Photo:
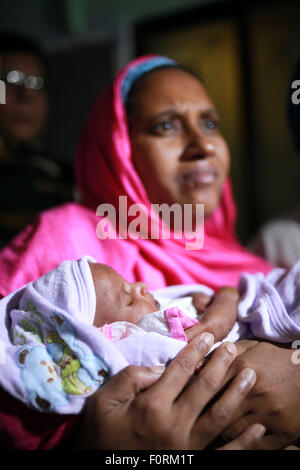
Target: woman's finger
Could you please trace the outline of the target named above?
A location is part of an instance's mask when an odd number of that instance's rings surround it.
[[[200,322],[197,323],[191,327],[188,328],[184,330],[187,339],[189,343],[194,337],[201,335],[202,333],[206,331],[203,324]]]
[[[194,432],[198,439],[197,433],[201,435],[201,445],[204,439],[206,444],[210,443],[215,438],[230,424],[234,416],[235,410],[239,408],[243,400],[254,385],[256,381],[256,376],[255,371],[249,368],[246,368],[238,374],[238,375],[217,401],[210,406],[210,407],[201,417],[195,427]]]
[[[164,397],[164,400],[170,405],[183,390],[187,382],[194,373],[198,365],[209,351],[214,343],[214,337],[209,333],[204,333],[201,335],[196,337],[182,350],[178,354],[169,364],[165,372],[157,383],[152,386],[150,390],[145,392],[145,393],[154,395],[160,397]]]
[[[197,311],[198,316],[199,315],[203,314],[213,299],[213,296],[211,295],[206,294],[202,292],[194,292],[190,294],[186,294],[192,297],[192,302]]]
[[[241,368],[241,366],[239,360],[239,356],[240,356],[257,345],[259,341],[253,340],[249,340],[245,339],[247,340],[241,340],[237,341],[234,343],[237,349],[237,355],[234,362],[233,363],[229,369],[223,381],[223,386],[224,386],[234,377],[240,372]]]
[[[79,434],[78,444],[80,449],[108,449],[127,448],[128,442],[138,447],[140,443],[139,439],[134,437],[134,428],[132,424],[132,417],[128,411],[131,405],[135,400],[141,391],[149,387],[158,380],[165,368],[161,367],[143,367],[129,366],[115,375],[96,392],[92,396],[88,398]]]
[[[225,375],[236,355],[236,349],[234,343],[224,343],[217,349],[211,359],[206,364],[177,400],[178,413],[190,420],[196,419],[204,408],[213,398],[220,389]]]
[[[226,337],[230,330],[233,326],[237,316],[237,309],[239,298],[239,294],[237,290],[231,287],[223,287],[215,295],[207,308],[203,317],[198,324],[185,331],[188,341],[189,341],[197,334],[204,331],[211,332],[214,336],[216,342]]]
[[[257,423],[258,420],[260,420],[259,417],[253,414],[249,413],[249,407],[250,409],[249,401],[246,399],[236,410],[232,418],[232,424],[227,427],[222,434],[222,436],[226,441],[234,439],[243,432],[251,425]]]
[[[221,447],[216,450],[247,450],[256,449],[261,439],[264,435],[266,431],[266,429],[263,425],[259,424],[253,424],[245,430],[242,434],[232,441]]]
[[[97,400],[101,395],[101,404],[108,412],[110,403],[112,408],[116,406],[116,404],[131,402],[139,392],[149,387],[157,381],[164,372],[165,368],[160,366],[154,367],[146,367],[128,366],[115,375],[94,394],[92,396],[90,400],[94,399]]]

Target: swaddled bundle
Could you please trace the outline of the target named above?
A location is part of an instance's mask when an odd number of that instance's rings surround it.
[[[164,311],[158,312],[138,326],[128,322],[118,322],[119,336],[118,341],[113,342],[98,328],[93,325],[96,306],[96,291],[88,262],[96,262],[86,255],[80,261],[65,261],[59,267],[4,298],[0,302],[0,340],[5,346],[5,356],[0,364],[0,385],[13,396],[40,411],[72,414],[80,412],[86,399],[111,376],[130,364],[141,365],[164,365],[178,353],[186,345],[184,341],[172,338],[172,334],[164,317]],[[196,321],[187,317],[178,309],[171,309],[169,314],[173,332],[191,325]],[[160,333],[155,332],[155,324]]]

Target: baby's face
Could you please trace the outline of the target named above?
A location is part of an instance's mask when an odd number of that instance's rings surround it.
[[[117,321],[126,321],[134,323],[138,322],[141,318],[148,314],[158,310],[161,307],[152,294],[147,291],[147,285],[143,282],[129,283],[113,269],[106,265],[95,263],[89,263],[95,287],[96,297],[96,312],[94,321],[94,325],[99,327],[107,323],[111,323]]]

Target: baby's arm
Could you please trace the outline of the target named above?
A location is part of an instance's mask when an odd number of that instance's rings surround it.
[[[239,298],[239,294],[238,290],[232,287],[223,287],[213,296],[211,298],[205,294],[195,293],[193,295],[193,302],[199,313],[204,313],[198,324],[184,330],[189,342],[198,334],[204,332],[209,332],[213,334],[216,342],[221,340],[226,337],[233,326],[237,318],[237,313]]]

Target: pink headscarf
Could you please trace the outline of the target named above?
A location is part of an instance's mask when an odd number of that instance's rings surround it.
[[[185,240],[171,239],[99,240],[96,235],[96,227],[100,217],[95,216],[98,204],[111,203],[117,210],[120,196],[127,196],[128,205],[141,203],[149,207],[150,203],[145,189],[132,163],[126,113],[123,101],[124,83],[142,66],[151,67],[157,56],[144,56],[135,60],[120,71],[111,85],[101,93],[92,109],[89,119],[79,143],[76,161],[76,177],[83,204],[70,203],[42,213],[35,225],[30,226],[13,240],[12,244],[5,248],[0,255],[0,292],[5,295],[25,283],[35,279],[67,259],[77,259],[88,253],[97,260],[109,264],[130,281],[144,280],[151,289],[160,288],[167,285],[202,283],[214,289],[224,285],[236,285],[242,272],[267,272],[272,268],[267,262],[251,254],[238,243],[235,234],[236,210],[229,179],[224,185],[222,196],[219,206],[205,222],[204,247],[200,250],[185,250]]]

